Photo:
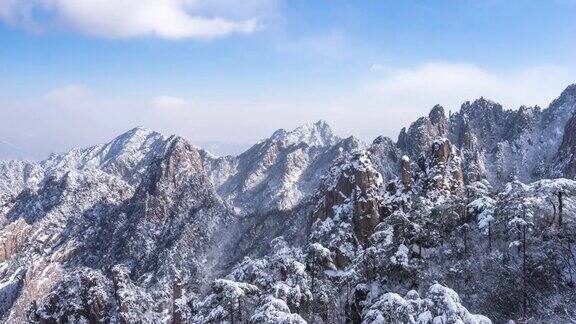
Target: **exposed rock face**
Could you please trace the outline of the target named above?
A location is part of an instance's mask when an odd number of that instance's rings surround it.
[[[509,120],[514,118],[507,113],[500,104],[495,103],[484,98],[481,98],[472,102],[468,102],[464,103],[459,111],[451,116],[451,134],[460,147],[466,147],[473,150],[478,144],[493,147],[504,138],[509,137],[505,135],[508,131],[507,125]],[[477,143],[480,139],[481,143]]]
[[[463,185],[463,179],[462,170],[460,164],[459,152],[451,144],[448,139],[435,142],[432,147],[431,160],[427,166],[427,173],[434,181],[434,185],[435,189],[441,189],[446,187],[452,190],[459,188]]]
[[[353,169],[349,170],[344,170],[343,181],[353,181],[354,187],[350,193],[354,200],[354,217],[355,233],[358,240],[364,245],[368,244],[368,239],[373,234],[375,226],[381,222],[380,215],[379,202],[376,197],[380,190],[383,183],[381,175],[373,168],[368,156],[360,155],[353,159]]]
[[[351,161],[340,168],[336,183],[326,192],[324,200],[323,207],[319,216],[323,219],[327,217],[334,217],[337,212],[338,206],[350,203],[352,207],[352,214],[353,226],[356,239],[363,245],[369,244],[368,239],[373,232],[376,225],[381,222],[380,215],[380,209],[378,200],[378,196],[383,184],[382,176],[373,166],[369,157],[364,151],[355,154]]]
[[[411,171],[410,160],[408,156],[404,155],[402,158],[401,171],[401,179],[403,186],[406,190],[410,190],[412,187],[412,183],[413,183]]]
[[[446,135],[447,127],[447,123],[443,107],[436,105],[431,111],[428,117],[423,117],[419,119],[410,126],[407,131],[404,127],[401,131],[398,140],[398,147],[411,158],[417,159],[421,153],[427,151],[436,139],[444,137]]]
[[[375,168],[380,172],[385,182],[394,179],[398,173],[398,169],[402,163],[401,159],[402,155],[401,151],[395,143],[390,138],[382,136],[378,136],[373,142],[368,149]]]
[[[563,140],[558,154],[558,158],[561,162],[561,167],[563,175],[567,178],[573,179],[576,175],[576,115],[573,115],[566,125]]]
[[[439,105],[435,105],[431,110],[429,114],[429,119],[431,123],[435,126],[440,136],[444,135],[447,131],[448,123],[446,117],[445,112],[443,107]]]
[[[1,249],[0,252],[0,262],[6,261],[12,257],[15,254],[19,252],[25,243],[27,241],[31,226],[27,224],[24,220],[20,219],[15,222],[8,224],[5,229],[1,232],[2,236],[0,238]]]

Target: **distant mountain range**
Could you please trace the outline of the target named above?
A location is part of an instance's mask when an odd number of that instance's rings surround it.
[[[509,110],[485,98],[464,103],[459,111],[447,116],[442,106],[434,106],[428,114],[401,131],[397,141],[379,136],[369,145],[354,137],[339,138],[323,120],[288,131],[281,129],[239,154],[218,157],[178,136],[167,136],[138,126],[107,143],[51,156],[40,162],[18,160],[0,161],[0,318],[7,323],[466,323],[515,322],[562,323],[575,321],[576,225],[574,198],[576,187],[576,84],[568,86],[547,108],[531,107]]]

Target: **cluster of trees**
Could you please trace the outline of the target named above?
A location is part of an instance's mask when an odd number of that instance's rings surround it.
[[[172,296],[171,315],[154,311],[155,297],[131,282],[129,273],[116,267],[111,280],[99,274],[83,274],[63,285],[60,293],[73,290],[84,291],[83,283],[88,282],[94,287],[86,297],[67,299],[79,303],[102,306],[88,311],[106,319],[112,308],[119,308],[121,316],[147,318],[152,321],[169,318],[176,323],[381,323],[396,322],[417,323],[458,322],[473,324],[508,321],[527,322],[549,321],[564,322],[576,320],[574,285],[576,278],[576,223],[574,218],[576,182],[568,180],[542,180],[529,185],[511,181],[499,194],[487,181],[480,181],[458,188],[450,194],[421,194],[417,183],[409,190],[398,183],[394,186],[383,186],[377,197],[381,216],[380,222],[372,229],[366,242],[359,241],[355,232],[355,218],[361,217],[353,199],[342,199],[327,216],[314,220],[307,243],[301,244],[288,242],[282,237],[272,239],[268,250],[259,257],[246,257],[224,277],[211,282],[206,291],[185,292],[185,280],[175,282],[172,292],[160,292]],[[76,304],[53,310],[49,299],[35,306],[34,319],[66,315]],[[153,310],[147,313],[134,313],[144,301]],[[110,300],[117,300],[116,304],[106,304]]]

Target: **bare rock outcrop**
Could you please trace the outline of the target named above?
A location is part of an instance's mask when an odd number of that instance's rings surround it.
[[[556,159],[557,163],[556,168],[560,174],[567,178],[572,179],[576,178],[576,112],[570,119],[567,123],[564,129],[564,133],[562,142]]]
[[[334,216],[335,209],[338,205],[351,204],[353,225],[355,236],[359,243],[363,245],[369,244],[368,238],[373,234],[375,226],[381,221],[381,213],[378,196],[382,187],[383,182],[380,174],[373,166],[369,156],[366,152],[360,152],[355,155],[350,162],[341,167],[340,173],[334,186],[326,192],[322,211],[318,217],[324,218]]]
[[[4,262],[20,251],[20,250],[25,243],[28,237],[28,235],[32,227],[22,219],[19,219],[5,226],[0,233],[0,262]]]

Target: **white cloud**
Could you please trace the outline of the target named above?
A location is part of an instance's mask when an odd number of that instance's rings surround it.
[[[374,71],[385,71],[386,69],[387,68],[383,65],[379,64],[372,64],[371,66],[371,70]]]
[[[532,67],[525,69],[502,72],[497,72],[471,64],[443,62],[432,62],[409,68],[391,70],[380,77],[367,82],[362,86],[359,95],[366,102],[365,111],[373,115],[372,120],[380,124],[387,134],[390,130],[399,129],[399,125],[407,125],[418,117],[425,115],[434,104],[440,104],[448,110],[457,111],[463,102],[473,100],[482,96],[500,103],[509,109],[516,109],[522,105],[547,107],[550,102],[559,95],[566,86],[575,81],[571,70],[552,66]]]
[[[517,108],[521,105],[537,105],[545,106],[558,95],[560,90],[571,82],[571,74],[567,70],[554,67],[535,67],[503,73],[499,73],[470,64],[437,62],[425,64],[412,68],[392,70],[385,76],[366,86],[371,93],[384,100],[398,103],[404,106],[412,106],[416,108],[420,106],[428,107],[433,104],[437,103],[457,109],[463,101],[476,99],[483,96],[502,103],[510,108]]]
[[[182,108],[188,105],[188,102],[184,99],[179,97],[163,95],[153,98],[152,103],[154,107],[161,109],[167,109]]]
[[[137,97],[125,97],[121,94],[105,93],[79,85],[64,86],[37,97],[32,96],[21,102],[5,102],[8,98],[0,97],[0,138],[20,147],[25,152],[37,157],[46,157],[49,152],[62,151],[73,146],[83,146],[106,141],[138,124],[169,134],[180,134],[195,142],[217,141],[222,142],[250,142],[268,136],[277,128],[291,128],[306,122],[324,119],[342,136],[356,135],[369,142],[379,135],[396,137],[401,127],[407,126],[417,118],[426,115],[434,104],[441,104],[448,110],[456,111],[465,100],[473,100],[482,96],[504,104],[506,108],[518,108],[521,104],[546,106],[564,90],[567,85],[573,82],[574,68],[543,67],[504,72],[497,72],[470,64],[444,63],[423,64],[412,68],[395,68],[376,73],[366,73],[366,79],[334,88],[330,85],[313,87],[308,91],[285,90],[280,94],[257,94],[240,97],[225,93],[203,97],[196,94],[193,99],[178,94]]]
[[[37,31],[55,28],[69,29],[85,34],[113,38],[123,38],[143,36],[152,36],[170,39],[192,38],[199,39],[209,39],[234,34],[250,34],[260,29],[259,19],[275,7],[276,0],[249,0],[240,4],[230,0],[218,1],[219,5],[210,5],[208,0],[44,0],[0,0],[0,19],[9,24]],[[240,8],[245,10],[235,10],[243,14],[232,14],[233,10],[224,8]]]
[[[44,97],[44,101],[50,104],[63,105],[75,104],[77,103],[90,94],[89,90],[86,86],[82,85],[76,85],[72,84],[74,85],[69,85],[59,88],[54,89],[48,92]]]

